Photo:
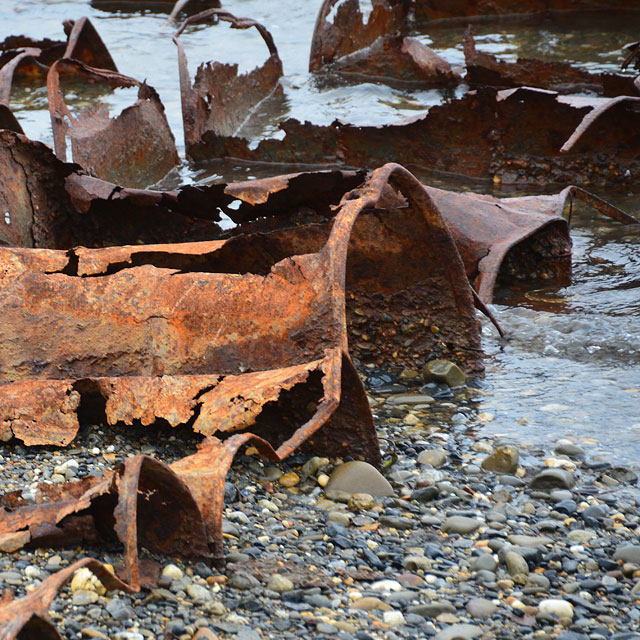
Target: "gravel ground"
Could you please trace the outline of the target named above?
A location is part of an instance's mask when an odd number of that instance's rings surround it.
[[[130,596],[116,592],[98,593],[92,588],[63,588],[50,613],[64,638],[148,639],[216,637],[199,629],[209,629],[223,639],[250,640],[310,637],[321,639],[479,638],[640,639],[640,557],[637,476],[630,470],[589,450],[589,445],[560,439],[548,450],[513,440],[489,439],[467,428],[467,419],[483,395],[482,382],[453,390],[442,384],[422,385],[371,372],[366,381],[386,461],[385,478],[360,463],[345,467],[342,460],[295,456],[276,467],[249,455],[238,456],[229,475],[224,530],[228,564],[223,573],[175,558],[154,557],[165,568],[158,588]],[[197,440],[180,430],[84,428],[72,448],[62,450],[3,445],[0,451],[0,481],[5,490],[26,489],[41,479],[57,482],[100,472],[138,451],[171,462],[195,451]],[[116,566],[120,560],[119,549],[26,550],[0,556],[0,589],[10,586],[18,598],[51,573],[88,554]],[[358,480],[358,494],[336,493],[338,488],[353,488]]]

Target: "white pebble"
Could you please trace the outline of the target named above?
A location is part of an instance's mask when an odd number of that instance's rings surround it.
[[[396,591],[401,591],[402,587],[400,583],[394,580],[380,580],[372,584],[370,588],[376,592],[388,593]]]
[[[399,611],[385,611],[383,615],[383,619],[384,623],[392,627],[401,626],[405,621],[403,614]]]
[[[540,613],[555,615],[559,618],[566,618],[573,619],[573,605],[567,601],[560,599],[545,599],[540,602],[538,608]]]

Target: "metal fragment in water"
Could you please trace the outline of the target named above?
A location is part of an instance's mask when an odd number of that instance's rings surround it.
[[[249,18],[239,18],[222,9],[211,9],[187,18],[176,33],[173,39],[178,49],[178,58],[186,154],[191,156],[193,149],[209,136],[233,136],[253,113],[258,105],[280,88],[279,82],[282,75],[282,64],[272,36],[264,26]],[[207,62],[199,66],[192,86],[184,46],[180,38],[187,26],[220,21],[228,22],[233,29],[255,28],[263,39],[269,51],[269,56],[263,65],[245,74],[238,74],[238,64],[229,65],[217,62]]]
[[[67,161],[67,137],[71,142],[73,160],[90,173],[100,178],[133,187],[144,187],[157,181],[179,162],[173,135],[169,127],[160,98],[154,89],[145,83],[112,71],[90,67],[76,60],[64,58],[51,65],[47,80],[49,104],[56,153],[61,160]],[[108,90],[130,87],[138,87],[138,96],[134,104],[122,111],[120,115],[112,119],[106,106],[98,102],[74,115],[66,104],[61,84],[62,80],[102,86]]]

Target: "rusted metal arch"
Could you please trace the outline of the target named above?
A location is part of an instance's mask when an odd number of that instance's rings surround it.
[[[48,612],[60,588],[73,577],[74,572],[79,569],[85,567],[91,570],[107,589],[117,589],[127,592],[135,590],[119,579],[100,562],[91,558],[83,558],[52,575],[21,599],[16,600],[0,605],[0,640],[62,640],[49,618]]]
[[[23,130],[21,126],[13,114],[10,108],[10,99],[14,73],[17,67],[22,64],[26,59],[36,59],[42,50],[34,48],[27,48],[19,53],[0,69],[0,129],[7,129],[22,134]]]
[[[76,60],[64,58],[52,64],[47,77],[48,97],[56,155],[63,161],[67,160],[66,136],[71,139],[74,160],[98,177],[134,187],[144,187],[160,179],[179,161],[172,132],[169,127],[160,98],[153,88],[133,78],[111,71],[90,67]],[[139,87],[138,100],[112,120],[105,105],[98,104],[74,116],[66,105],[60,85],[60,74],[82,77],[88,82],[101,84],[111,89],[130,87]]]
[[[127,459],[119,470],[106,473],[102,478],[87,477],[80,480],[53,486],[43,483],[38,486],[35,503],[27,502],[21,490],[0,497],[0,534],[5,540],[5,547],[10,539],[14,541],[13,548],[50,546],[61,547],[77,544],[109,544],[119,541],[124,545],[122,577],[135,591],[153,582],[151,576],[147,576],[139,558],[139,546],[154,552],[209,561],[210,555],[205,525],[199,509],[189,488],[167,465],[151,457],[139,455]]]
[[[279,87],[279,81],[283,74],[281,61],[272,36],[264,26],[249,18],[239,18],[222,9],[211,9],[187,18],[175,34],[173,40],[177,47],[182,108],[186,153],[190,156],[192,149],[201,139],[204,134],[209,132],[215,135],[235,135],[238,129],[251,115],[259,103],[273,94]],[[180,36],[189,25],[208,23],[212,21],[216,23],[221,20],[230,23],[231,28],[242,29],[257,28],[269,51],[269,56],[263,65],[246,74],[238,75],[238,66],[218,63],[203,63],[198,70],[192,87],[185,50]]]

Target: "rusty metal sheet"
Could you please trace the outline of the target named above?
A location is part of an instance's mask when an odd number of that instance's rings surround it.
[[[624,224],[639,224],[640,222],[612,205],[577,187],[567,187],[558,194],[512,198],[500,198],[468,192],[458,193],[425,186],[451,231],[466,268],[467,274],[483,302],[491,303],[496,284],[507,284],[514,281],[528,281],[545,280],[549,283],[568,284],[571,278],[571,242],[568,222],[562,217],[565,206],[577,199],[586,202],[599,212]]]
[[[226,158],[265,162],[371,167],[391,160],[437,173],[464,175],[507,183],[572,183],[582,186],[593,184],[629,184],[640,169],[639,113],[635,101],[622,101],[598,120],[597,135],[590,136],[580,148],[565,154],[562,147],[571,137],[585,116],[607,98],[562,96],[548,90],[521,88],[500,91],[489,87],[470,92],[460,99],[432,108],[424,115],[383,126],[359,126],[337,121],[326,127],[289,119],[279,125],[286,134],[282,140],[270,139],[262,141],[253,149],[245,139],[204,134],[202,143],[190,151],[197,159]]]
[[[37,80],[44,86],[49,66],[59,59],[64,58],[72,58],[80,61],[88,65],[117,72],[117,68],[107,48],[90,20],[86,17],[82,17],[76,21],[72,20],[63,21],[64,32],[67,37],[66,42],[51,40],[47,38],[38,40],[25,36],[10,36],[0,43],[0,68],[6,65],[22,52],[27,49],[37,49],[39,53],[23,59],[17,65],[14,72],[15,77],[20,79],[27,78],[32,81]]]
[[[75,22],[66,20],[63,24],[68,35],[67,45],[47,40],[38,42],[38,46],[24,46],[6,49],[9,45],[26,44],[32,41],[25,37],[9,37],[0,46],[0,117],[0,129],[8,129],[18,133],[24,133],[21,126],[10,109],[10,97],[14,80],[26,77],[32,82],[37,78],[44,84],[49,64],[61,56],[72,58],[107,69],[117,71],[111,56],[88,18],[84,17]]]
[[[66,137],[70,138],[73,157],[76,162],[95,176],[132,187],[144,187],[157,181],[179,162],[173,135],[169,127],[160,98],[153,88],[132,78],[107,70],[90,67],[76,60],[64,58],[55,62],[49,70],[47,81],[49,104],[56,155],[65,162],[67,158],[67,148]],[[138,87],[138,99],[115,118],[110,118],[107,106],[98,102],[74,115],[65,102],[61,84],[62,80],[95,84],[111,89],[129,87]]]
[[[527,14],[537,14],[543,17],[550,12],[591,11],[638,11],[637,3],[633,0],[522,0],[515,2],[507,0],[412,0],[412,5],[417,23],[426,23],[439,20],[450,20],[466,21],[470,18],[485,19],[489,17],[504,17]]]
[[[41,143],[32,142],[24,136],[8,130],[0,130],[0,245],[28,247],[56,247],[61,236],[65,234],[66,214],[71,208],[63,180],[78,167],[58,161],[49,148]]]
[[[375,430],[364,390],[348,354],[349,347],[363,361],[379,362],[386,356],[401,364],[434,354],[455,360],[470,373],[482,372],[482,359],[472,294],[463,265],[446,225],[423,186],[403,167],[388,165],[374,172],[362,186],[345,193],[336,212],[321,225],[282,228],[271,234],[243,234],[224,240],[191,244],[116,247],[59,251],[26,249],[0,247],[0,264],[11,266],[0,271],[0,305],[4,320],[0,332],[1,389],[0,414],[6,438],[12,435],[30,445],[47,443],[54,433],[58,445],[72,439],[78,427],[73,405],[101,398],[99,418],[113,424],[152,423],[161,418],[174,425],[189,424],[206,438],[202,451],[174,468],[192,488],[215,542],[215,555],[221,554],[219,502],[228,465],[240,445],[252,441],[266,456],[280,460],[305,444],[317,452],[366,459],[376,464],[380,461]],[[264,249],[253,257],[255,272],[246,271],[244,257],[253,245]],[[402,194],[402,207],[393,213],[385,207],[392,194]],[[257,189],[237,186],[234,197],[245,191],[254,199],[268,203]],[[37,404],[40,384],[57,397]],[[405,261],[408,254],[425,256],[424,260]],[[226,452],[218,461],[218,446]]]
[[[476,49],[471,29],[467,29],[464,40],[464,52],[466,64],[466,82],[473,86],[486,85],[502,88],[526,86],[553,90],[563,93],[579,93],[586,92],[608,97],[623,95],[635,95],[638,91],[634,84],[634,77],[608,73],[592,73],[576,68],[568,63],[556,61],[548,62],[534,59],[520,58],[513,64],[499,60],[494,56]]]
[[[49,610],[59,590],[72,578],[75,571],[84,567],[89,568],[108,590],[116,589],[131,592],[135,590],[119,579],[99,561],[91,558],[84,558],[55,573],[45,580],[23,598],[0,604],[0,640],[62,640],[60,636],[48,615]]]
[[[460,82],[460,74],[453,71],[448,62],[418,40],[405,36],[408,4],[400,0],[375,0],[366,24],[358,0],[325,0],[319,11],[312,40],[309,67],[310,72],[327,72],[358,81],[373,80],[394,84],[425,85],[450,85]]]
[[[192,147],[206,134],[229,136],[235,135],[242,124],[247,121],[260,103],[280,89],[279,81],[282,76],[282,64],[271,34],[263,25],[249,18],[239,18],[224,10],[212,9],[187,18],[172,38],[177,46],[186,154],[190,155]],[[238,66],[216,62],[203,63],[199,67],[192,87],[184,47],[180,38],[187,26],[219,21],[227,22],[235,29],[255,28],[263,39],[269,51],[269,56],[263,65],[246,74],[238,74]]]
[[[26,502],[20,490],[0,497],[0,535],[26,534],[21,546],[68,546],[74,544],[104,544],[119,540],[124,546],[124,566],[122,573],[126,582],[137,591],[146,579],[141,569],[138,552],[139,547],[167,555],[203,559],[208,559],[210,555],[205,525],[196,502],[186,484],[164,463],[144,455],[127,458],[121,468],[100,478],[90,477],[58,485],[41,483],[38,487],[35,503]]]

